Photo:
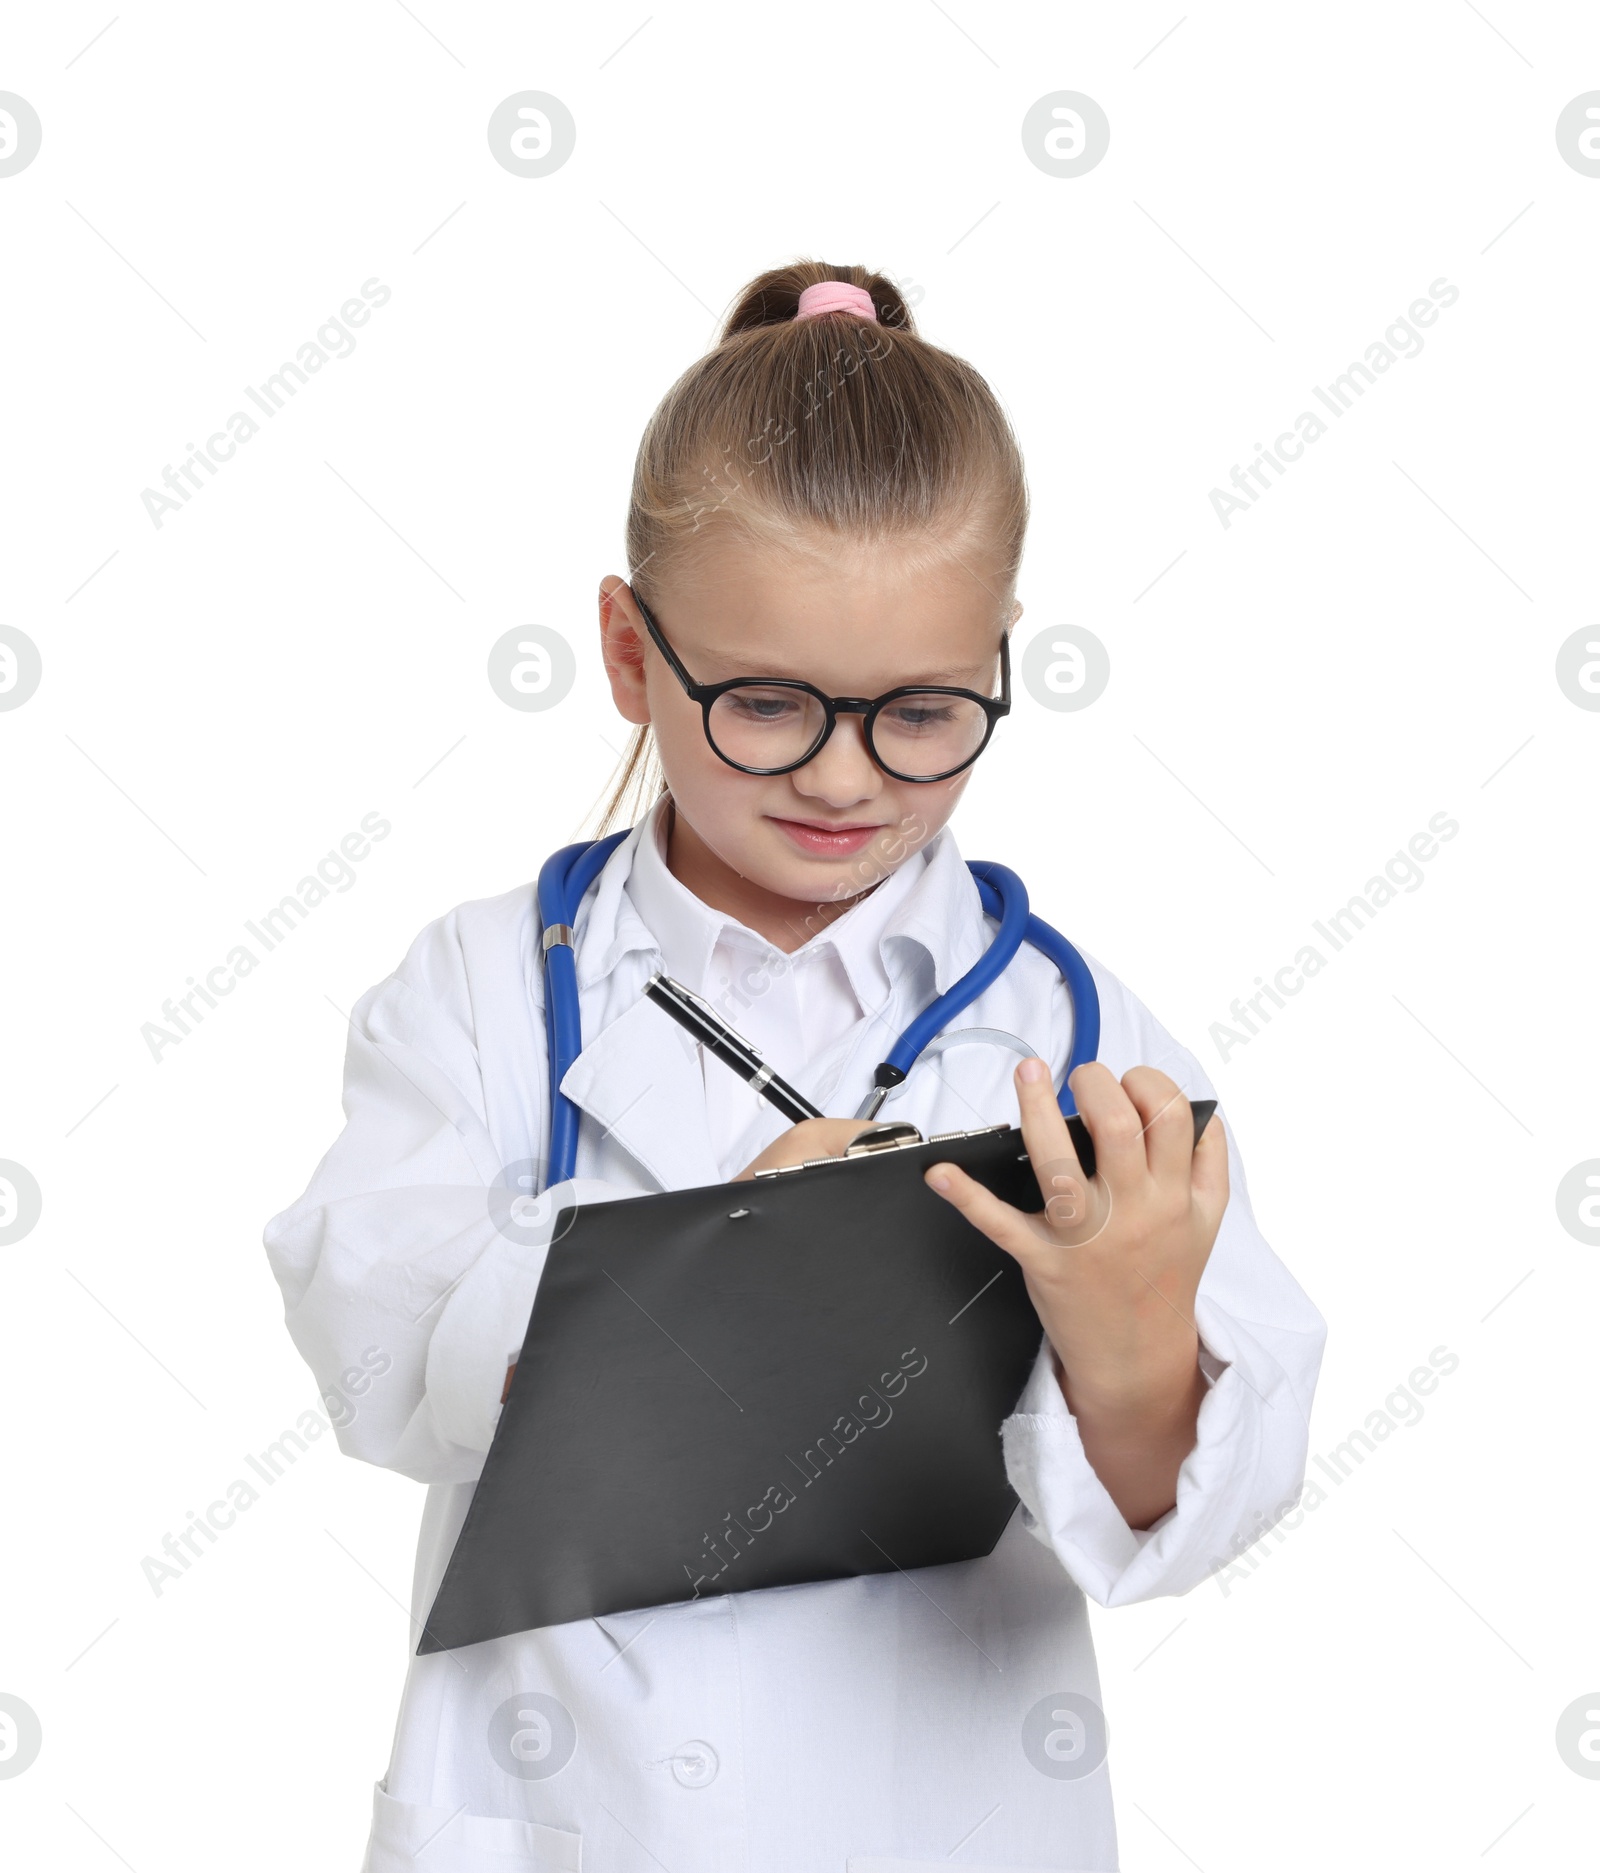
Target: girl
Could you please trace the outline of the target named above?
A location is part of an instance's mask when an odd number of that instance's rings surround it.
[[[531,885],[458,908],[423,930],[396,971],[356,1003],[345,1074],[346,1125],[302,1196],[265,1231],[291,1334],[324,1388],[377,1372],[339,1438],[345,1452],[428,1483],[411,1607],[420,1632],[491,1442],[560,1205],[718,1182],[843,1149],[860,1124],[830,1117],[791,1127],[720,1062],[704,1059],[641,991],[658,968],[704,996],[825,1112],[855,1110],[893,1036],[977,959],[990,938],[977,891],[946,826],[1009,693],[1008,640],[1028,509],[1020,452],[992,391],[972,367],[918,338],[902,298],[881,274],[808,262],[763,274],[742,295],[717,346],[672,387],[637,454],[626,542],[633,575],[601,582],[598,623],[613,698],[636,734],[606,820],[660,767],[656,796],[586,895],[574,937],[585,1049],[561,1084],[582,1112],[576,1176],[529,1206],[509,1194],[540,1189],[548,1128],[540,932]],[[883,1112],[931,1132],[1018,1121],[1050,1206],[1028,1219],[947,1165],[927,1181],[1021,1263],[1044,1330],[1032,1377],[998,1433],[1021,1506],[992,1555],[966,1564],[688,1600],[411,1659],[390,1766],[376,1790],[366,1873],[579,1868],[595,1873],[904,1873],[958,1863],[999,1872],[1116,1867],[1103,1715],[1083,1596],[1108,1606],[1186,1591],[1288,1507],[1300,1488],[1324,1323],[1255,1228],[1235,1147],[1218,1115],[1195,1148],[1187,1096],[1209,1095],[1207,1077],[1126,988],[1091,959],[1104,1020],[1098,1059],[1072,1076],[1099,1167],[1084,1180],[1053,1093],[1071,1048],[1071,1001],[1052,963],[1025,946],[966,1019],[1028,1039],[1034,1058],[968,1043],[922,1065]],[[965,695],[902,696],[873,714],[825,705],[925,684]],[[701,705],[700,686],[746,681]]]

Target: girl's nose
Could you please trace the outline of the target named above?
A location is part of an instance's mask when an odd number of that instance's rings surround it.
[[[818,754],[788,777],[801,795],[836,808],[844,808],[878,796],[887,778],[871,757],[864,735],[864,717],[840,714],[831,735]]]

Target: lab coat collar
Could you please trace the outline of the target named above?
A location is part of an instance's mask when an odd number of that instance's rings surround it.
[[[665,1191],[723,1181],[709,1135],[702,1064],[689,1037],[642,994],[585,1047],[561,1082],[561,1091],[602,1127],[604,1133],[637,1160]]]
[[[580,992],[611,976],[625,955],[635,951],[659,951],[659,945],[634,908],[625,888],[635,853],[655,822],[654,810],[637,823],[610,856],[579,909],[574,928],[575,971]]]
[[[978,961],[991,939],[975,882],[954,841],[948,825],[923,850],[925,865],[922,876],[886,926],[882,943],[886,962],[898,942],[916,947],[927,957],[932,969],[936,993],[943,994]]]

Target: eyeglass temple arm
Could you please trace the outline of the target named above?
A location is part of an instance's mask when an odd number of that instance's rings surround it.
[[[630,586],[633,599],[645,621],[648,633],[686,693],[693,699],[699,687],[662,634],[651,612],[637,592]]]

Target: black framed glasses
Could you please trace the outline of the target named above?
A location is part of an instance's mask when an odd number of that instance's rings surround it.
[[[664,637],[648,606],[633,593],[652,640],[690,699],[700,706],[707,743],[726,764],[753,775],[779,775],[802,767],[823,748],[842,714],[862,715],[864,741],[875,763],[893,778],[918,784],[949,779],[971,765],[984,752],[996,724],[1011,708],[1008,634],[1003,632],[1000,645],[1001,693],[997,699],[965,688],[906,684],[874,698],[829,697],[809,682],[782,678],[738,678],[712,684],[696,683]]]

